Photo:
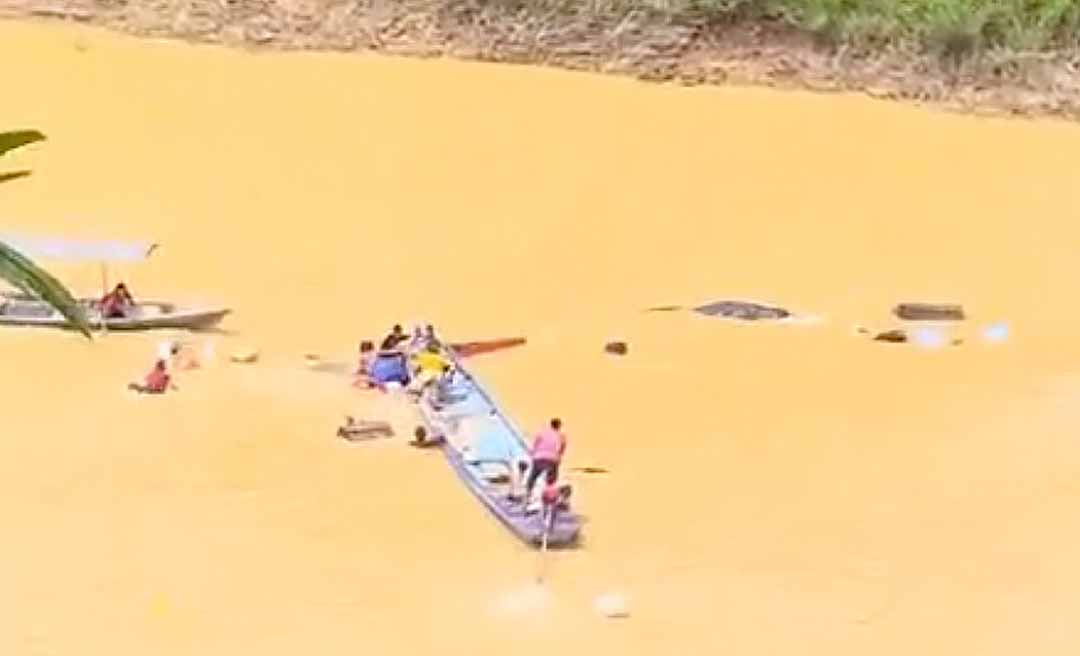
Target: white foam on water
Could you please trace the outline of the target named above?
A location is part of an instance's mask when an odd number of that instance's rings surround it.
[[[983,337],[985,341],[992,343],[1000,343],[1008,340],[1010,331],[1008,325],[1004,323],[998,323],[987,327],[983,331]]]
[[[207,340],[204,345],[203,350],[203,360],[208,364],[212,362],[216,354],[216,343],[212,340]]]
[[[497,596],[491,606],[492,614],[503,617],[516,617],[535,616],[550,610],[553,605],[553,598],[549,589],[542,584],[533,582],[504,592]]]
[[[629,617],[629,610],[627,601],[624,595],[617,593],[607,593],[597,597],[594,601],[594,608],[596,612],[605,617],[613,619],[624,618]]]
[[[943,330],[935,328],[920,328],[914,332],[913,341],[919,346],[925,348],[940,348],[945,346],[947,342],[947,338]]]

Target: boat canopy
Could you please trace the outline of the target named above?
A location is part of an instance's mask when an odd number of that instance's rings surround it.
[[[17,235],[0,235],[0,240],[28,257],[59,261],[131,262],[144,260],[157,248],[158,244],[147,242],[76,240],[58,238],[32,237]]]

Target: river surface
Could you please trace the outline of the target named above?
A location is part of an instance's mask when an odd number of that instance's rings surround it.
[[[1080,600],[1080,444],[1080,308],[1075,301],[1080,265],[1080,129],[1071,124],[962,117],[855,97],[736,88],[681,88],[532,68],[327,54],[245,53],[57,26],[0,22],[5,87],[0,127],[42,129],[50,139],[0,162],[35,174],[1,188],[3,231],[84,238],[147,239],[163,244],[148,263],[117,268],[137,297],[229,304],[228,334],[197,337],[219,357],[178,376],[179,393],[160,399],[132,398],[123,387],[148,369],[159,336],[110,334],[89,345],[69,334],[12,330],[0,332],[3,431],[0,435],[0,652],[13,655],[542,654],[1074,654],[1080,635],[1074,612]],[[532,429],[558,414],[571,436],[568,465],[607,467],[607,475],[572,474],[578,506],[591,517],[583,550],[551,556],[546,587],[533,588],[539,562],[484,512],[437,454],[409,449],[402,439],[351,445],[333,437],[343,414],[389,419],[405,435],[415,421],[407,407],[303,366],[305,352],[341,360],[396,322],[434,321],[450,339],[527,336],[527,347],[477,358],[473,365],[521,425]],[[872,342],[853,327],[891,328],[890,307],[902,300],[962,301],[971,317],[954,332],[963,345],[936,349]],[[645,313],[653,305],[692,305],[727,298],[772,301],[820,319],[806,324],[739,326],[685,312]],[[632,617],[610,621],[593,612],[593,599],[606,592],[625,595]],[[99,269],[58,264],[56,273],[81,291],[98,293]],[[257,365],[233,365],[221,356],[246,344],[261,350]],[[987,344],[980,330],[1007,322],[1009,340]],[[605,355],[605,341],[628,341],[626,357]]]

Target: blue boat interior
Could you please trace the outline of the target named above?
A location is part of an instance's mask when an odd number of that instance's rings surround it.
[[[492,402],[471,377],[458,373],[443,389],[440,395],[441,409],[438,415],[461,429],[452,441],[466,465],[478,479],[491,483],[500,482],[511,473],[510,468],[516,467],[518,462],[528,461],[528,451],[525,443],[516,429],[496,408]]]

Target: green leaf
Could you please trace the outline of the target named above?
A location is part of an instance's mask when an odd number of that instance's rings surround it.
[[[32,173],[28,170],[20,170],[16,171],[8,172],[4,173],[0,173],[0,183],[28,176]]]
[[[87,338],[91,338],[90,326],[84,311],[68,289],[53,276],[15,249],[0,241],[0,277],[25,293],[40,299],[54,308],[74,327]]]
[[[0,156],[10,151],[28,144],[45,140],[45,135],[39,131],[35,130],[23,130],[19,131],[0,132]]]

